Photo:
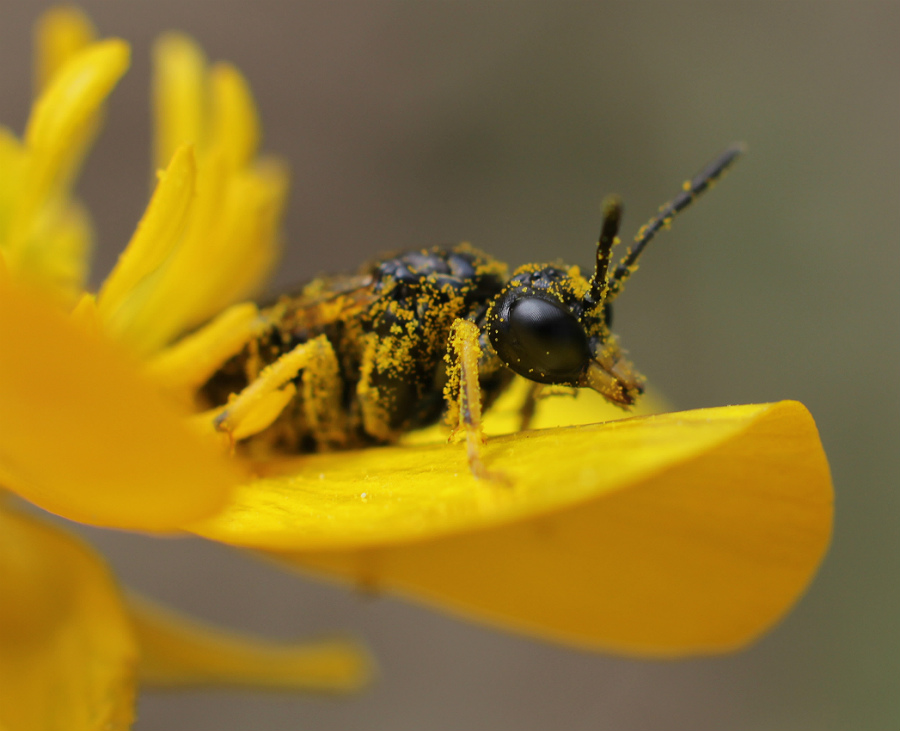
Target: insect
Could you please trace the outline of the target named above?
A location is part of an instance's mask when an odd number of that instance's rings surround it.
[[[586,279],[576,267],[559,264],[526,264],[509,275],[505,264],[466,244],[402,253],[372,262],[355,275],[315,279],[297,294],[283,296],[261,311],[266,326],[203,385],[199,394],[209,407],[219,407],[216,428],[234,434],[250,453],[327,451],[390,443],[407,431],[431,425],[445,416],[458,438],[465,438],[470,469],[476,477],[490,477],[482,456],[481,414],[519,375],[531,383],[529,394],[521,410],[526,422],[539,390],[547,384],[592,389],[626,410],[643,394],[644,380],[626,358],[611,328],[611,307],[648,243],[698,196],[723,175],[744,149],[734,144],[703,169],[640,230],[619,264],[611,265],[622,215],[620,198],[606,198],[593,275]]]

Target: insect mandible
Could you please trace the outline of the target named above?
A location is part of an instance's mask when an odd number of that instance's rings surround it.
[[[355,275],[319,278],[261,310],[261,329],[198,390],[201,402],[218,410],[214,426],[234,436],[251,455],[351,449],[394,442],[405,432],[434,424],[444,416],[458,436],[466,440],[469,466],[475,477],[491,477],[483,461],[481,415],[518,375],[530,382],[529,394],[522,406],[523,424],[529,419],[537,392],[546,384],[592,389],[626,410],[643,394],[644,380],[626,358],[610,328],[612,304],[652,238],[724,173],[743,152],[743,145],[732,145],[682,187],[682,191],[641,228],[619,264],[611,264],[623,210],[618,197],[606,198],[593,275],[586,279],[577,268],[559,264],[526,264],[509,275],[505,264],[466,244],[401,253],[371,262]]]

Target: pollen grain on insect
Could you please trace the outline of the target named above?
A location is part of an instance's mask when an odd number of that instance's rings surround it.
[[[455,432],[465,436],[470,470],[475,477],[498,478],[483,462],[481,414],[520,376],[532,383],[520,410],[522,425],[530,418],[536,391],[547,385],[592,389],[626,410],[642,395],[645,381],[626,358],[610,328],[612,307],[647,244],[728,169],[744,148],[734,145],[681,187],[680,192],[644,225],[618,264],[609,256],[617,241],[623,205],[615,197],[606,206],[592,275],[583,275],[578,265],[528,263],[510,273],[505,263],[467,244],[412,250],[373,261],[355,275],[322,277],[260,312],[266,326],[223,364],[197,392],[198,405],[228,414],[228,418],[245,424],[237,445],[256,459],[272,454],[358,449],[396,442],[405,433],[447,420]]]

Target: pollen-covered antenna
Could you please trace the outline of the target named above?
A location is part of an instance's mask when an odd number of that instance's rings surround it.
[[[623,282],[636,270],[636,263],[643,250],[661,228],[667,227],[676,215],[686,208],[702,193],[720,178],[724,173],[746,149],[745,143],[736,143],[727,149],[692,179],[684,183],[682,192],[662,207],[657,215],[641,227],[627,253],[609,278],[605,299],[612,300],[621,291]]]
[[[612,250],[616,242],[622,215],[622,200],[617,196],[608,196],[603,203],[603,220],[597,246],[597,257],[595,270],[590,282],[590,298],[597,307],[602,306],[607,293],[609,280],[609,269]]]

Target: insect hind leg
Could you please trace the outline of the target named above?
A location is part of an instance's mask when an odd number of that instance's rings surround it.
[[[218,411],[213,421],[216,430],[227,433],[234,440],[245,439],[261,432],[273,423],[296,394],[296,388],[292,381],[303,371],[302,387],[305,417],[314,426],[324,427],[330,416],[332,422],[336,421],[335,412],[331,410],[340,390],[336,356],[329,340],[323,335],[296,346],[261,371],[248,386],[231,398],[226,406]],[[331,439],[333,436],[330,423],[323,435],[323,440]]]

